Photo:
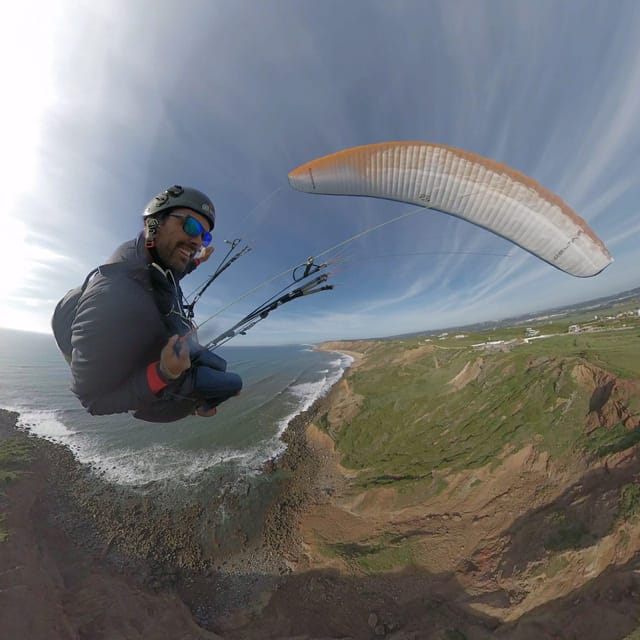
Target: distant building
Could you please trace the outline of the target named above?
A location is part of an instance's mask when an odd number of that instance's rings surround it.
[[[529,327],[527,329],[526,327],[525,333],[526,337],[534,337],[538,335],[540,331]]]
[[[570,325],[568,329],[568,333],[580,333],[581,331],[581,329],[579,325]]]

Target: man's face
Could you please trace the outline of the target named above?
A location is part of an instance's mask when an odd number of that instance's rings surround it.
[[[155,235],[155,245],[159,256],[164,265],[179,273],[183,273],[190,261],[202,246],[202,236],[191,237],[183,230],[184,218],[168,214],[162,221]],[[180,208],[171,212],[178,214],[195,218],[202,226],[205,231],[209,231],[209,222],[205,217],[189,209]]]

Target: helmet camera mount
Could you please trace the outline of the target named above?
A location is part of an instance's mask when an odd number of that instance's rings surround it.
[[[145,238],[145,246],[147,249],[151,249],[155,247],[155,236],[159,227],[160,223],[157,217],[152,216],[145,219],[145,228],[144,232]]]

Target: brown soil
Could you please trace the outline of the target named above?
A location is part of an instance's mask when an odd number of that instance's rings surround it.
[[[7,515],[4,523],[9,532],[9,538],[0,544],[0,636],[9,640],[67,639],[71,640],[113,638],[139,639],[158,638],[189,640],[203,639],[213,640],[218,636],[199,627],[187,607],[174,592],[155,593],[144,587],[136,576],[118,571],[103,558],[108,548],[90,550],[73,542],[63,526],[56,523],[56,502],[50,491],[52,464],[48,443],[40,443],[38,459],[22,477],[9,486],[2,500],[3,510]],[[0,411],[0,437],[11,435],[17,414]]]
[[[187,505],[177,515],[130,496],[117,498],[55,445],[39,442],[39,457],[27,474],[8,488],[4,502],[10,536],[0,547],[0,636],[13,639],[192,638],[321,640],[386,638],[390,640],[591,639],[622,640],[640,624],[640,524],[617,517],[620,487],[639,482],[640,456],[637,446],[599,461],[579,457],[561,464],[531,445],[518,451],[506,450],[494,466],[447,475],[447,488],[439,493],[427,488],[408,493],[389,487],[364,491],[356,488],[357,473],[342,467],[329,433],[357,414],[362,400],[353,393],[348,374],[320,404],[289,426],[287,457],[264,471],[283,478],[280,491],[267,508],[258,537],[241,519],[233,532],[210,531],[206,507]],[[625,416],[631,429],[638,417],[628,410],[628,394],[639,390],[593,369],[575,368],[574,377],[593,390],[593,408],[585,419],[585,429]],[[348,554],[328,553],[331,545],[360,549],[382,538],[391,546],[411,543],[412,563],[380,573],[368,573]],[[582,525],[585,543],[550,552],[549,532],[560,521]],[[354,368],[366,365],[367,352],[375,342],[333,343],[324,347],[355,355]],[[452,392],[477,377],[483,363],[478,359],[451,381]],[[239,512],[256,489],[248,486],[236,504]],[[0,411],[7,437],[16,416]],[[326,414],[328,423],[320,425],[316,417]]]
[[[578,456],[561,464],[531,445],[517,451],[505,450],[500,464],[446,476],[447,488],[437,495],[406,494],[391,488],[354,490],[354,473],[342,469],[335,453],[325,459],[341,477],[331,500],[314,505],[302,516],[301,525],[306,552],[306,568],[318,571],[330,569],[367,581],[367,591],[380,597],[396,593],[395,616],[405,633],[416,633],[415,638],[623,638],[640,624],[640,522],[624,522],[617,517],[621,488],[640,480],[640,450],[637,446],[599,461]],[[590,365],[579,365],[572,374],[592,392],[592,405],[585,419],[585,430],[597,426],[610,428],[622,421],[630,428],[638,428],[638,416],[629,410],[629,400],[639,391],[638,383],[620,380]],[[361,568],[348,554],[330,556],[326,550],[332,546],[364,548],[380,539],[411,541],[413,571],[389,572],[365,579]],[[553,554],[550,533],[559,521],[582,526],[586,540]],[[455,392],[481,375],[482,358],[470,363],[449,383]],[[340,390],[340,406],[349,406],[349,375]],[[442,601],[455,615],[433,616],[434,605]],[[352,395],[351,406],[356,411],[361,399]],[[421,615],[412,608],[420,601],[425,607]],[[338,427],[329,413],[329,430]]]
[[[637,398],[640,394],[640,381],[630,380],[621,380],[609,372],[592,365],[581,364],[575,366],[572,372],[574,379],[589,389],[592,394],[588,410],[587,429],[590,431],[599,427],[611,428],[620,422],[629,429],[636,428],[640,423],[640,415],[629,408],[629,398]]]
[[[468,384],[477,379],[482,371],[483,363],[483,358],[479,358],[473,362],[468,362],[458,375],[448,382],[453,388],[453,389],[457,391],[463,388]]]

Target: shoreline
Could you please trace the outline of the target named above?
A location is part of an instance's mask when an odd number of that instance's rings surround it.
[[[373,636],[396,640],[440,640],[445,637],[530,639],[557,638],[568,630],[575,636],[625,638],[637,628],[640,545],[638,443],[600,459],[574,453],[556,460],[532,441],[523,447],[509,447],[487,464],[446,473],[446,483],[440,487],[441,473],[412,485],[370,485],[358,471],[340,467],[341,455],[334,445],[367,401],[354,391],[354,361],[327,393],[290,421],[282,437],[288,447],[281,457],[266,464],[258,482],[242,479],[231,487],[191,486],[185,500],[169,492],[160,501],[162,486],[150,487],[146,496],[101,482],[64,447],[2,426],[13,414],[0,413],[0,449],[8,437],[29,445],[37,452],[26,473],[8,488],[0,506],[12,533],[0,548],[0,595],[10,606],[0,606],[0,628],[12,637],[75,640],[79,637],[175,640],[370,640]],[[430,353],[424,350],[394,351],[367,342],[321,344],[324,350],[356,353],[364,382],[381,368],[400,367]],[[581,540],[559,550],[549,546],[569,522],[584,526]],[[614,401],[630,404],[637,383],[618,379]],[[581,398],[586,404],[598,380],[594,378]],[[627,511],[620,512],[624,496],[629,499]]]
[[[13,437],[34,442],[40,464],[35,475],[44,480],[33,499],[48,506],[46,520],[85,563],[99,561],[100,572],[115,573],[121,579],[134,580],[137,589],[152,593],[171,593],[192,611],[197,628],[233,634],[239,626],[248,634],[247,621],[259,614],[283,579],[291,575],[304,557],[303,541],[299,529],[301,516],[312,501],[325,498],[331,490],[318,481],[324,461],[322,452],[309,445],[308,431],[318,413],[329,410],[335,391],[362,354],[347,353],[354,360],[324,395],[316,399],[308,409],[294,416],[280,436],[287,448],[278,458],[267,462],[255,482],[241,482],[220,497],[206,497],[206,486],[184,504],[171,504],[161,486],[144,496],[130,488],[111,484],[95,474],[92,467],[78,461],[68,446],[47,440],[16,427],[19,414],[0,410],[3,438]],[[227,514],[225,523],[216,522],[215,513],[222,507]],[[46,538],[38,543],[48,546],[47,528],[38,532]],[[10,502],[10,512],[17,507]]]

